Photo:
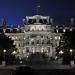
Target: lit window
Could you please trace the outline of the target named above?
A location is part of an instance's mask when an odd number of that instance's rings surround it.
[[[24,39],[25,41],[25,38]]]
[[[26,32],[24,29],[24,34]]]
[[[59,57],[55,56],[55,60]]]
[[[3,29],[4,33],[6,32],[6,29]]]
[[[52,37],[49,38],[52,39]]]
[[[25,57],[28,58],[28,55]]]
[[[72,31],[72,28],[70,28],[70,31]]]
[[[12,44],[15,45],[15,42]]]
[[[43,53],[43,50],[41,50],[41,53]]]
[[[17,39],[17,37],[14,38]]]
[[[45,51],[48,53],[48,50]]]
[[[33,50],[33,53],[35,53],[35,50]]]
[[[23,53],[25,53],[25,50],[23,50]]]
[[[56,32],[58,33],[59,32],[57,28]]]
[[[59,35],[58,39],[60,40],[61,39]]]
[[[31,41],[34,41],[34,39],[31,39]]]
[[[13,40],[16,38],[12,37],[12,41]]]
[[[50,52],[50,47],[47,47],[47,51]]]
[[[44,48],[42,48],[41,51],[42,54],[44,52]]]
[[[64,30],[63,28],[63,32],[66,32],[65,28]]]
[[[32,50],[34,54],[35,52],[35,48],[33,46]]]
[[[58,28],[58,26],[55,27]]]
[[[11,38],[10,35],[9,38]]]
[[[56,41],[58,39],[56,35],[55,38]]]

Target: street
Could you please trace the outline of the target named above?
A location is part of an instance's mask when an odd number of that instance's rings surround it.
[[[68,75],[74,74],[75,75],[74,70],[75,70],[75,66],[65,65],[43,65],[45,66],[41,65],[34,66],[36,65],[32,66],[30,66],[33,70],[35,75],[37,74],[38,75],[57,75],[60,74],[58,75],[70,74]],[[6,67],[0,66],[0,75],[13,75],[14,72],[16,72],[17,68],[22,67],[26,67],[28,65],[18,65],[20,66],[16,65],[18,66],[15,65],[11,66],[4,66]]]

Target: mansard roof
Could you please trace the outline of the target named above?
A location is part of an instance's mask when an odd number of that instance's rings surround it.
[[[26,16],[26,20],[22,20],[25,21],[26,21],[27,24],[37,24],[35,23],[42,24],[48,24],[49,22],[49,16],[43,16],[39,15],[35,15],[33,16]]]

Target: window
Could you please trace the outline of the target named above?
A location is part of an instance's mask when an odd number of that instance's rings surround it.
[[[44,40],[42,40],[42,44],[44,44]]]
[[[49,41],[48,39],[47,44],[50,44],[50,40]]]
[[[32,41],[31,44],[34,45],[34,41]]]
[[[36,40],[36,43],[39,44],[39,40]]]
[[[59,37],[55,36],[55,40],[59,39],[57,38]]]
[[[39,19],[39,22],[45,24],[47,23],[47,20],[45,19]]]
[[[26,43],[27,44],[29,44],[28,40]]]
[[[17,29],[13,29],[13,33],[17,33]]]
[[[47,47],[47,51],[50,52],[50,47]]]
[[[66,32],[66,29],[63,29],[63,32]]]
[[[57,28],[56,32],[58,33],[59,31]]]
[[[36,19],[29,19],[28,22],[30,24],[36,23]]]
[[[10,29],[6,29],[6,33],[10,33]]]
[[[37,36],[38,35],[33,34],[29,37],[33,38]]]
[[[63,31],[63,29],[59,29],[59,33],[62,33]]]
[[[26,51],[28,54],[29,50],[29,47],[26,47]]]
[[[43,38],[43,35],[41,35],[41,38]]]

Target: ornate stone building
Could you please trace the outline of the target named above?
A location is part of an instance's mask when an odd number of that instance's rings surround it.
[[[17,51],[17,55],[15,55],[21,57],[19,58],[28,57],[31,53],[40,52],[45,53],[50,57],[55,57],[56,53],[56,47],[59,46],[59,43],[62,37],[62,34],[65,32],[70,30],[71,32],[73,29],[74,28],[66,27],[62,27],[54,26],[53,23],[52,19],[48,16],[34,15],[36,16],[25,16],[27,17],[23,19],[23,25],[22,27],[18,26],[17,28],[11,27],[12,28],[8,28],[4,27],[6,28],[2,28],[1,27],[0,32],[4,32],[5,34],[6,35],[13,40],[14,40],[14,45],[16,45],[16,48],[18,49]]]

